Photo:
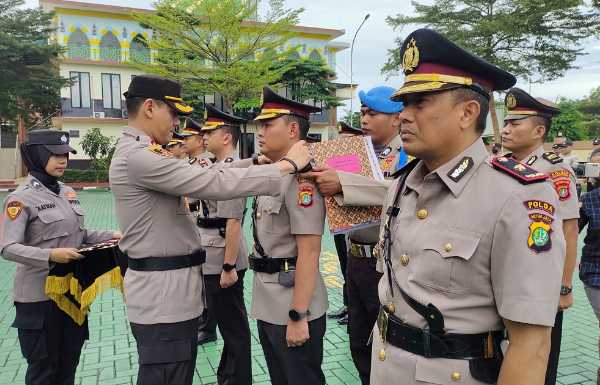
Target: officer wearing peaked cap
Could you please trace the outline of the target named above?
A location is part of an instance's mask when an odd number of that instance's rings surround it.
[[[203,246],[207,253],[207,261],[203,267],[208,313],[205,329],[212,331],[218,326],[224,342],[221,358],[217,372],[219,383],[236,385],[251,384],[252,380],[251,359],[251,340],[246,308],[244,301],[244,278],[248,265],[248,251],[246,241],[242,231],[242,223],[246,206],[246,198],[224,201],[202,200],[200,214],[197,219]],[[202,128],[208,151],[215,155],[214,164],[230,164],[238,158],[235,150],[241,134],[240,126],[245,120],[219,110],[211,105],[205,105],[205,124]]]
[[[16,263],[13,296],[16,313],[12,326],[18,329],[18,338],[22,353],[27,362],[25,385],[55,384],[60,385],[72,385],[75,381],[75,374],[83,344],[89,335],[87,317],[69,312],[69,305],[47,291],[47,279],[51,270],[58,264],[67,264],[83,258],[78,252],[80,246],[104,241],[121,235],[110,231],[94,231],[84,227],[84,212],[74,190],[56,179],[62,176],[67,165],[69,153],[77,153],[69,144],[69,133],[61,131],[44,129],[29,132],[27,141],[20,146],[21,154],[29,172],[25,181],[6,198],[0,218],[0,252],[3,258]]]
[[[407,164],[408,156],[403,150],[399,132],[400,119],[399,114],[402,110],[402,103],[389,100],[395,89],[387,86],[379,86],[367,91],[360,91],[362,132],[371,138],[382,171],[387,180],[378,181],[355,174],[340,172],[324,168],[321,172],[319,169],[308,175],[314,175],[321,191],[326,195],[333,195],[340,205],[364,206],[373,205],[380,205],[391,182],[391,174]],[[378,240],[378,227],[372,227],[348,232],[346,287],[348,307],[348,329],[351,354],[363,385],[369,384],[371,361],[370,335],[379,311],[379,303],[377,285],[382,275],[376,268],[377,260],[374,248]],[[327,188],[332,184],[338,187],[331,191]]]
[[[180,133],[183,138],[183,148],[189,158],[188,160],[190,164],[199,164],[200,160],[204,158],[208,158],[211,156],[206,151],[203,136],[205,135],[202,131],[202,125],[188,116],[184,121],[184,125]]]
[[[201,267],[207,256],[185,197],[226,200],[257,194],[275,194],[279,188],[281,177],[307,164],[310,158],[304,145],[300,143],[289,150],[286,156],[291,160],[258,167],[215,170],[190,165],[175,158],[161,147],[171,139],[173,130],[179,123],[179,114],[191,114],[192,110],[180,97],[181,86],[175,82],[155,75],[143,75],[133,78],[126,95],[128,114],[128,125],[118,143],[109,171],[111,187],[115,200],[115,211],[123,237],[118,245],[128,259],[128,268],[123,282],[128,316],[137,346],[139,357],[138,385],[192,384],[197,348],[196,340],[199,317],[203,309],[203,283]]]
[[[563,311],[572,305],[572,277],[577,258],[579,203],[576,187],[576,178],[572,168],[553,152],[545,152],[543,146],[551,126],[552,118],[560,113],[558,106],[551,102],[541,98],[535,98],[519,88],[512,88],[507,94],[504,102],[508,112],[505,118],[505,125],[502,131],[502,140],[504,147],[513,153],[508,155],[546,174],[552,183],[559,200],[559,212],[566,241],[566,255],[561,288],[559,306],[554,326],[552,330],[551,349],[547,371],[546,380],[546,385],[552,385],[556,383],[557,370],[560,352],[563,315]]]
[[[309,385],[325,384],[325,377],[321,367],[323,356],[323,341],[326,325],[325,313],[328,305],[327,294],[323,279],[319,271],[319,258],[325,218],[324,200],[311,181],[299,176],[290,176],[284,178],[278,190],[280,195],[272,197],[255,197],[253,204],[253,231],[254,245],[250,259],[250,266],[254,271],[251,316],[257,320],[258,331],[272,385]],[[256,118],[261,153],[273,161],[284,159],[287,148],[305,137],[308,133],[310,114],[321,109],[284,98],[265,86],[261,111]]]
[[[373,335],[371,384],[397,384],[400,377],[402,384],[541,384],[545,373],[551,328],[554,323],[565,251],[565,243],[557,212],[559,201],[545,174],[507,157],[490,157],[480,137],[485,128],[490,92],[510,88],[517,81],[513,75],[464,50],[433,30],[419,28],[403,41],[401,53],[405,82],[394,94],[393,99],[404,102],[404,110],[400,113],[403,148],[417,158],[396,174],[397,179],[390,188],[384,204],[380,244],[383,254],[383,277],[379,284],[380,311]],[[499,347],[506,327],[511,341],[505,357]]]

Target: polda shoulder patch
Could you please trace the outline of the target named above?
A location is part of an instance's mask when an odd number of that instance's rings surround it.
[[[500,157],[493,157],[491,161],[493,168],[506,174],[516,179],[523,184],[529,184],[542,182],[548,179],[547,175],[538,171],[531,167],[519,162],[514,159],[502,156]]]
[[[543,158],[553,164],[555,164],[563,162],[563,159],[559,156],[553,152],[544,152],[542,156]]]

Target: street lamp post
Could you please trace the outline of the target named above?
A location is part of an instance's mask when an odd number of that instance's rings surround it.
[[[353,91],[354,86],[353,83],[353,56],[354,44],[358,33],[366,21],[370,16],[370,14],[367,14],[357,29],[353,37],[351,45],[350,69],[350,82],[351,90],[350,113],[350,125],[353,125],[353,100],[354,96]]]

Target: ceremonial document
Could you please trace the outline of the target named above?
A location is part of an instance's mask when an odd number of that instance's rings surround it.
[[[384,180],[370,137],[365,136],[346,137],[317,143],[309,144],[309,150],[318,165],[325,165],[339,171],[355,173],[378,180]],[[333,197],[326,197],[325,201],[330,231],[334,234],[343,233],[359,228],[378,225],[380,221],[382,206],[339,206]]]

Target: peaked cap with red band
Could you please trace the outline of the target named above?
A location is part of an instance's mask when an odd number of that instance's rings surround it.
[[[430,29],[418,29],[410,34],[404,41],[401,49],[402,66],[405,76],[405,84],[392,95],[391,100],[402,101],[403,95],[425,92],[433,92],[464,87],[472,89],[489,98],[490,91],[509,89],[516,83],[516,79],[513,75],[474,55],[455,44],[439,33]]]
[[[505,98],[505,104],[507,111],[507,115],[504,120],[506,121],[513,120],[518,120],[533,116],[540,116],[550,118],[559,114],[560,114],[560,108],[555,104],[547,100],[540,98],[535,98],[519,88],[512,88],[507,94]]]
[[[205,122],[203,128],[202,126],[202,131],[214,130],[221,127],[226,126],[238,127],[242,124],[246,122],[246,120],[240,117],[235,116],[224,112],[209,104],[205,104],[205,113],[204,118]]]
[[[264,87],[262,96],[263,100],[260,114],[253,120],[267,120],[276,118],[285,115],[295,115],[309,120],[311,113],[321,112],[321,108],[301,103],[281,96],[268,87]]]

